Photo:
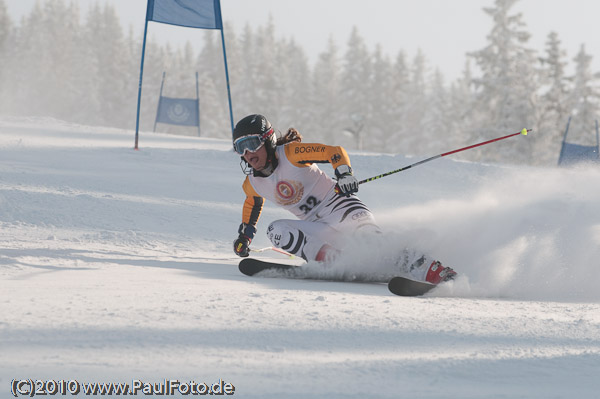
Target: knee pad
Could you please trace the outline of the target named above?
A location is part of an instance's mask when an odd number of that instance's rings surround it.
[[[277,248],[281,248],[289,242],[290,236],[289,227],[280,221],[274,221],[268,226],[267,231],[267,235],[272,244]]]
[[[315,258],[323,243],[318,240],[313,239],[301,230],[291,225],[284,220],[279,220],[271,223],[267,230],[267,235],[273,246],[280,248],[292,254],[300,256],[306,260]]]

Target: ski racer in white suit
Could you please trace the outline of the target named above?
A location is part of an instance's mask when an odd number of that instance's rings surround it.
[[[246,199],[243,206],[242,222],[238,230],[238,237],[234,242],[234,252],[241,257],[249,256],[251,242],[256,232],[256,225],[260,216],[265,198],[294,214],[299,220],[278,219],[269,225],[267,234],[273,245],[306,260],[332,261],[347,242],[348,234],[376,234],[380,232],[373,215],[361,200],[354,195],[359,189],[358,181],[353,175],[349,157],[344,148],[315,143],[302,143],[300,134],[291,127],[285,136],[278,140],[271,124],[263,115],[254,114],[241,119],[235,126],[233,137],[234,150],[242,157],[242,167],[247,176],[243,184]],[[439,262],[432,262],[429,268],[425,267],[420,279],[438,283],[456,274],[452,269],[443,267]],[[320,170],[316,163],[331,163],[338,183]]]

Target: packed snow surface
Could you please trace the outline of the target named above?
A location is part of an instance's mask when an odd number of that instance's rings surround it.
[[[336,264],[334,269],[376,274],[382,271],[378,260],[403,248],[419,248],[459,271],[460,277],[422,298],[394,297],[384,284],[247,277],[239,273],[232,247],[241,218],[243,175],[229,141],[140,132],[140,150],[133,150],[134,134],[130,131],[71,125],[51,119],[0,119],[0,397],[10,397],[12,379],[161,383],[166,379],[211,384],[222,380],[235,386],[234,398],[599,398],[600,386],[600,168],[592,165],[568,169],[488,165],[443,158],[361,186],[359,196],[375,214],[385,233],[379,242],[358,242],[347,253],[348,264]],[[403,167],[422,158],[350,152],[356,174],[361,179]],[[253,245],[257,249],[270,245],[264,232],[270,220],[293,217],[267,203]],[[282,255],[269,251],[256,254],[261,258],[288,261]],[[329,164],[321,168],[332,175]]]

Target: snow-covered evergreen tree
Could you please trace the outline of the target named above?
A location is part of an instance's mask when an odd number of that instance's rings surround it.
[[[4,68],[0,68],[0,109],[4,109],[6,107],[5,103],[8,99],[5,80],[8,79],[7,68],[9,64],[9,48],[11,47],[12,21],[9,16],[7,10],[4,0],[0,0],[0,65],[4,65]]]
[[[311,102],[304,107],[311,109],[307,129],[310,130],[310,135],[317,140],[329,143],[335,143],[335,136],[341,133],[341,123],[340,90],[341,78],[340,74],[341,66],[338,51],[338,47],[330,36],[326,49],[320,53],[312,71],[311,86]]]
[[[600,79],[600,74],[594,73],[591,69],[592,56],[586,53],[585,49],[585,45],[582,44],[579,51],[574,60],[576,68],[573,80],[572,102],[573,106],[573,114],[571,123],[569,129],[569,141],[584,145],[596,145],[596,138],[594,134],[595,128],[595,121],[599,118],[600,104],[600,93],[598,83]]]
[[[427,90],[428,64],[424,53],[419,49],[413,60],[412,64],[409,68],[410,74],[410,78],[407,93],[408,99],[402,121],[405,127],[404,134],[400,139],[402,144],[402,149],[401,153],[414,155],[427,153],[422,135],[425,129],[424,124],[425,115],[428,107]]]
[[[470,140],[475,136],[474,131],[474,111],[476,99],[476,94],[473,88],[473,76],[471,70],[471,64],[469,58],[465,62],[465,66],[461,77],[456,80],[451,86],[449,92],[449,103],[451,117],[448,125],[449,133],[445,140],[449,148],[458,148],[470,144]],[[456,157],[464,157],[464,154],[460,153]]]
[[[239,50],[237,54],[233,53],[230,59],[231,68],[232,92],[234,99],[233,104],[236,121],[249,114],[265,112],[258,107],[254,99],[256,82],[255,81],[255,71],[258,67],[258,58],[255,54],[255,48],[257,47],[256,36],[250,26],[246,24],[239,40]],[[227,39],[228,43],[232,42],[232,38],[228,34]]]
[[[100,119],[100,123],[107,126],[132,127],[135,117],[135,91],[130,91],[133,86],[127,83],[133,78],[129,72],[127,58],[128,54],[124,34],[114,7],[107,4],[102,7],[96,4],[89,11],[86,28],[85,41],[89,49],[89,56],[92,64],[87,76],[94,81],[96,99],[98,108],[97,115]]]
[[[175,80],[174,85],[168,87],[170,88],[168,89],[177,91],[171,96],[181,98],[196,98],[196,85],[195,74],[197,67],[197,59],[192,44],[188,41],[182,49],[178,49],[171,69],[171,77]]]
[[[390,123],[397,111],[391,101],[394,93],[394,87],[391,83],[393,78],[392,73],[393,65],[387,56],[383,54],[383,49],[378,44],[373,55],[373,61],[371,78],[369,84],[368,96],[365,100],[372,106],[370,122],[363,128],[362,135],[368,135],[369,150],[384,152],[388,150],[386,147],[391,128]]]
[[[231,126],[226,76],[225,72],[223,50],[220,35],[217,31],[207,31],[204,35],[204,45],[197,58],[195,68],[199,71],[200,80],[199,84],[202,134],[216,137],[231,138]],[[239,78],[236,67],[237,51],[235,34],[231,33],[226,36],[226,43],[229,60],[229,65],[235,65],[229,69],[231,90],[234,95],[241,94],[237,89]],[[238,101],[233,101],[234,113],[239,105]]]
[[[278,50],[276,60],[278,67],[278,75],[281,82],[281,86],[277,93],[280,95],[280,106],[279,127],[284,134],[288,128],[292,126],[309,136],[312,133],[305,130],[305,124],[308,119],[308,110],[310,106],[310,73],[308,65],[308,61],[303,49],[296,44],[294,40],[286,40],[278,42]],[[308,140],[315,141],[312,137]]]
[[[50,65],[48,53],[44,48],[45,36],[42,28],[44,11],[41,3],[36,3],[29,14],[21,19],[21,23],[15,34],[14,48],[9,51],[8,64],[3,65],[4,69],[11,78],[6,80],[6,92],[11,97],[11,101],[7,103],[8,111],[17,115],[45,115],[43,103],[35,92],[43,87],[43,79],[39,79],[43,73],[39,65]]]
[[[45,11],[45,17],[48,21],[50,35],[49,42],[61,43],[60,46],[52,46],[52,52],[51,57],[53,65],[50,71],[50,75],[46,77],[47,90],[51,94],[46,100],[45,110],[54,117],[64,120],[69,120],[80,123],[86,123],[88,111],[85,106],[87,97],[86,86],[89,76],[85,68],[87,61],[84,54],[81,50],[86,44],[82,41],[82,28],[80,22],[80,11],[77,3],[71,3],[68,7],[61,1],[54,3],[48,2]]]
[[[477,115],[478,139],[487,139],[520,131],[524,127],[537,128],[534,124],[537,120],[536,114],[538,81],[535,68],[535,52],[526,46],[531,35],[524,29],[525,25],[520,14],[509,13],[517,0],[495,0],[494,7],[483,10],[493,18],[493,27],[488,37],[488,44],[482,49],[471,54],[474,58],[482,74],[474,80],[478,90]],[[488,148],[471,152],[471,154],[480,153],[480,159],[510,162],[532,163],[533,140],[511,140],[498,145],[492,151]]]
[[[340,109],[342,116],[343,129],[351,131],[357,131],[361,129],[361,125],[368,125],[372,122],[371,117],[371,111],[367,96],[371,72],[371,57],[363,38],[359,35],[358,28],[354,27],[350,35],[346,51],[344,55],[341,88],[341,105]],[[359,140],[355,137],[343,143],[350,148],[357,148]]]
[[[81,87],[78,85],[83,81],[81,70],[77,62],[81,60],[80,53],[80,32],[79,11],[77,5],[73,3],[68,6],[61,0],[48,0],[43,4],[37,3],[28,17],[23,18],[21,26],[16,32],[12,50],[7,50],[7,62],[2,65],[7,78],[4,88],[11,97],[10,110],[18,114],[48,116],[77,121],[85,113]]]
[[[541,59],[540,75],[542,87],[540,95],[540,120],[538,124],[539,131],[535,133],[536,141],[535,158],[539,164],[549,165],[555,163],[560,150],[564,131],[571,109],[569,94],[569,83],[565,71],[567,64],[566,59],[566,53],[560,46],[560,41],[556,32],[550,32],[546,42],[546,54]]]
[[[388,100],[391,114],[388,123],[388,130],[387,141],[384,142],[386,152],[399,153],[405,150],[401,140],[411,134],[406,122],[409,112],[409,105],[412,101],[409,90],[410,82],[410,71],[408,66],[407,57],[404,51],[399,51],[396,57],[390,76],[390,86],[392,90],[391,96]]]
[[[258,27],[255,37],[255,45],[252,53],[250,57],[255,63],[252,76],[253,86],[251,103],[255,108],[257,113],[264,114],[276,127],[281,128],[280,121],[283,82],[281,80],[281,72],[277,63],[278,45],[275,35],[275,28],[272,17],[269,17],[265,25]]]
[[[5,2],[4,0],[0,0],[0,57],[3,57],[12,27],[12,22],[8,14]]]
[[[452,114],[451,101],[449,92],[445,85],[444,78],[439,69],[434,72],[430,87],[427,93],[426,107],[423,122],[423,127],[419,135],[422,139],[422,148],[419,152],[423,154],[434,154],[442,152],[449,148],[445,145],[451,141],[452,129],[452,121],[455,117]]]

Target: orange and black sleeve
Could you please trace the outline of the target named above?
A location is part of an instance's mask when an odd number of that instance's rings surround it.
[[[257,193],[252,186],[247,176],[242,186],[246,195],[246,199],[244,203],[243,208],[242,222],[248,225],[256,226],[263,208],[264,198]]]
[[[308,166],[313,163],[330,163],[334,169],[341,165],[346,165],[351,166],[348,154],[344,148],[340,146],[332,146],[316,143],[302,143],[294,142],[288,144],[284,147],[287,159],[293,164],[300,167],[304,166]]]

